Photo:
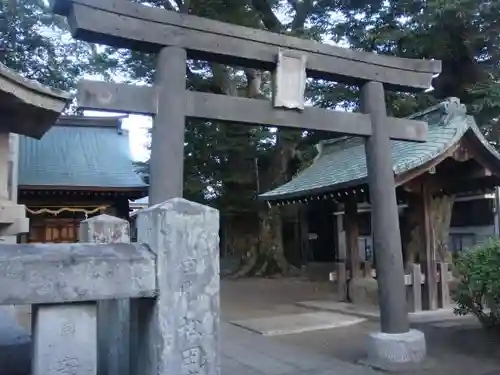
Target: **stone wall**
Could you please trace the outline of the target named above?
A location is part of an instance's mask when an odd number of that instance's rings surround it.
[[[32,362],[31,375],[54,375],[64,373],[79,375],[154,375],[163,374],[194,375],[220,375],[219,344],[219,225],[218,211],[180,198],[176,198],[138,212],[138,232],[139,244],[129,244],[129,223],[115,217],[104,215],[84,221],[81,226],[81,237],[88,243],[74,244],[15,245],[0,244],[0,281],[5,287],[0,290],[0,304],[31,304],[33,308],[33,358],[25,348],[22,357],[23,368],[13,368],[12,361],[8,366],[11,375],[26,375],[26,363]]]

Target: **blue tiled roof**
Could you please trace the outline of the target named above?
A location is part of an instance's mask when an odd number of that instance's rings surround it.
[[[135,170],[130,152],[128,132],[119,129],[120,118],[91,118],[72,116],[62,118],[45,134],[41,140],[20,136],[19,147],[19,186],[24,187],[31,186],[44,187],[82,187],[130,189],[145,188],[146,186]]]
[[[283,185],[259,196],[263,199],[272,200],[299,198],[319,192],[330,192],[350,186],[354,186],[366,183],[367,173],[365,149],[363,139],[359,137],[344,137],[322,142],[318,145],[319,153],[312,165],[300,172],[295,178]],[[467,130],[471,130],[487,144],[487,142],[478,129],[473,117],[466,115],[465,107],[456,99],[452,98],[436,106],[409,117],[411,118],[428,122],[428,134],[427,141],[422,143],[399,141],[391,141],[394,173],[398,175],[420,166],[442,154],[460,140]],[[490,148],[489,152],[497,152]]]

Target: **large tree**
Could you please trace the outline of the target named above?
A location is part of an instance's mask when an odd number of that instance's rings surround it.
[[[105,74],[104,70],[99,69],[99,55],[92,45],[72,40],[69,33],[65,32],[67,28],[64,18],[51,14],[44,0],[5,0],[0,3],[0,62],[22,75],[46,85],[63,90],[72,90],[78,78],[85,74]]]
[[[318,40],[331,39],[349,45],[355,49],[411,58],[435,58],[443,61],[443,73],[435,80],[432,94],[389,94],[389,109],[392,115],[404,116],[448,96],[458,96],[475,115],[492,141],[498,141],[497,130],[500,91],[498,81],[498,21],[495,17],[499,9],[498,3],[467,0],[403,0],[390,2],[375,0],[149,0],[149,5],[285,34]],[[264,126],[252,127],[241,124],[224,124],[213,121],[190,120],[187,125],[185,155],[185,196],[190,199],[214,205],[221,210],[225,235],[230,251],[244,260],[240,275],[286,272],[289,268],[284,256],[281,234],[282,212],[257,203],[256,195],[285,182],[304,164],[304,155],[310,155],[311,145],[330,135],[281,129],[272,132]],[[98,74],[107,79],[118,76],[131,80],[151,83],[154,75],[154,56],[127,50],[106,49],[99,54],[94,46],[72,41],[64,31],[65,21],[48,13],[43,0],[9,0],[2,3],[0,13],[3,21],[0,25],[0,60],[29,77],[62,89],[72,88],[76,78],[84,74]],[[190,60],[188,64],[188,84],[191,89],[221,94],[269,98],[270,72]],[[308,97],[314,104],[331,108],[341,106],[349,110],[357,110],[357,88],[320,81],[311,81],[308,85]]]
[[[500,9],[500,2],[469,0],[408,0],[392,1],[370,0],[334,0],[335,8],[343,14],[343,21],[335,25],[331,32],[337,41],[342,40],[357,49],[408,58],[434,58],[442,61],[442,72],[433,82],[433,88],[431,92],[418,95],[398,94],[389,96],[390,102],[389,108],[394,115],[403,116],[422,109],[447,97],[458,97],[468,108],[469,113],[475,116],[484,133],[494,145],[498,147],[500,138],[500,66],[499,62],[500,50],[500,22],[497,16]],[[432,202],[432,218],[438,255],[442,258],[448,258],[446,247],[453,203],[453,197],[433,197]],[[408,236],[407,248],[415,252],[419,249],[420,231],[417,227],[409,229],[414,234]],[[413,259],[416,254],[409,254],[408,259]]]
[[[256,200],[257,194],[286,182],[297,171],[299,151],[305,143],[303,132],[280,129],[273,132],[264,126],[254,127],[241,124],[224,124],[211,121],[191,120],[187,125],[185,155],[185,196],[191,199],[203,200],[218,207],[221,211],[226,240],[231,252],[243,259],[243,266],[238,275],[257,274],[267,274],[287,271],[289,267],[285,258],[281,237],[281,215],[277,209],[270,209]],[[218,0],[204,1],[200,0],[182,1],[155,0],[147,1],[150,5],[218,20],[302,37],[319,39],[328,26],[330,18],[327,7],[318,7],[315,1],[277,1],[257,0],[249,1]],[[228,66],[200,61],[189,61],[188,66],[188,85],[193,89],[227,95],[265,98],[269,96],[270,73],[233,66]],[[108,68],[137,79],[143,79],[151,84],[154,73],[154,56],[128,51],[108,49]]]

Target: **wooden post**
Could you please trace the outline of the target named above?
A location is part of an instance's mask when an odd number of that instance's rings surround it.
[[[495,187],[494,210],[494,226],[495,232],[494,232],[497,237],[500,237],[500,187],[496,186],[498,187]]]
[[[342,302],[347,301],[347,278],[346,263],[344,262],[337,262],[336,265],[336,277],[337,295],[337,299]]]
[[[347,255],[346,244],[346,237],[344,225],[344,215],[342,214],[336,216],[337,241],[338,257],[337,255],[336,274],[337,295],[338,301],[347,301],[347,285],[346,262]]]
[[[150,170],[150,184],[149,205],[154,205],[175,197],[183,197],[183,180],[185,116],[186,68],[187,53],[185,49],[176,47],[165,47],[160,52],[158,58],[155,84],[157,91],[157,110],[154,120],[152,132]]]
[[[103,300],[97,302],[97,325],[98,375],[130,375],[130,301],[127,299],[119,300]],[[109,244],[112,243],[130,243],[130,230],[128,221],[109,215],[103,214],[80,222],[79,234],[80,242],[87,243]]]
[[[360,260],[358,243],[359,235],[359,231],[357,215],[357,203],[354,197],[350,197],[345,203],[345,226],[347,249],[347,256],[349,261],[350,275],[350,280],[360,276]]]
[[[383,333],[405,333],[409,331],[409,326],[406,303],[405,278],[403,264],[398,212],[394,180],[393,163],[389,135],[386,123],[387,119],[384,89],[383,84],[379,82],[368,82],[361,89],[361,107],[363,112],[370,114],[373,134],[366,142],[367,166],[372,214],[373,233],[377,264],[377,277],[380,301],[381,329]]]
[[[421,294],[422,286],[422,277],[421,268],[420,264],[411,264],[410,271],[410,281],[411,285],[408,285],[409,292],[407,296],[408,300],[409,310],[412,312],[417,312],[422,310],[422,292]]]
[[[438,308],[444,308],[449,307],[450,303],[451,303],[450,298],[449,281],[449,276],[448,263],[441,262],[437,264],[438,268],[439,276],[438,301]]]
[[[421,197],[423,205],[423,218],[424,240],[425,248],[423,254],[425,280],[424,287],[424,308],[430,310],[434,310],[438,308],[437,268],[436,257],[436,252],[431,214],[431,197],[424,180],[421,190]]]
[[[300,246],[301,260],[302,266],[307,266],[308,262],[311,261],[311,257],[312,257],[310,249],[309,236],[308,208],[304,203],[298,208],[299,212],[299,217],[300,219],[298,224],[300,233]]]
[[[148,245],[152,252],[156,254],[156,269],[157,297],[153,299],[138,299],[132,301],[132,310],[137,322],[138,342],[134,358],[137,362],[134,366],[137,375],[176,375],[187,374],[220,375],[219,337],[219,214],[217,210],[179,198],[174,198],[168,201],[138,212],[138,241]]]
[[[373,277],[372,273],[373,271],[372,267],[371,258],[368,258],[364,264],[364,277]]]

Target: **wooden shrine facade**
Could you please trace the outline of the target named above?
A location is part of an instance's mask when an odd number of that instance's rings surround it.
[[[287,215],[283,216],[284,248],[287,260],[295,266],[306,270],[308,277],[314,280],[326,280],[329,274],[335,267],[335,263],[340,260],[339,241],[345,241],[339,238],[345,235],[345,213],[343,205],[330,200],[308,200],[307,204],[301,204],[301,217]],[[483,242],[490,237],[497,235],[498,225],[495,214],[496,210],[495,194],[485,191],[457,195],[453,205],[447,245],[451,255],[458,253]],[[369,203],[361,202],[357,204],[358,246],[359,256],[362,269],[364,262],[373,260],[373,245],[371,227],[371,212]],[[405,227],[405,214],[408,208],[408,204],[403,201],[398,204],[401,228]]]
[[[20,236],[21,242],[78,242],[78,230],[80,222],[86,218],[105,213],[129,220],[129,201],[147,195],[147,186],[135,171],[130,152],[128,132],[121,127],[122,117],[102,117],[62,116],[41,140],[35,140],[21,136],[19,143],[19,202],[25,205],[30,222],[30,233]]]

